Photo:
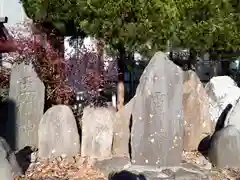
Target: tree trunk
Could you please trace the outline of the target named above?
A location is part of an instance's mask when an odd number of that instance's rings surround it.
[[[117,108],[119,111],[122,107],[123,109],[124,103],[124,64],[126,56],[126,52],[124,46],[120,45],[119,50],[118,48],[119,53],[118,64],[118,77],[117,94]]]
[[[55,50],[59,53],[60,57],[64,58],[64,36],[48,35],[48,39],[50,42],[50,43]]]
[[[131,68],[128,72],[129,72],[129,92],[127,97],[125,97],[125,101],[127,102],[130,101],[133,96],[134,96],[135,92],[134,88],[133,87],[133,79],[132,68],[134,65],[135,64],[134,59],[134,54],[133,52],[129,52],[128,55],[128,64],[129,64]]]
[[[97,69],[98,67],[97,71],[98,75],[102,75],[104,68],[104,50],[105,44],[103,39],[99,39],[97,42],[97,47],[98,59],[96,63],[97,63]]]
[[[104,62],[103,63],[104,59],[104,50],[105,44],[103,39],[99,39],[97,42],[97,48],[98,54],[99,64],[100,62],[99,67],[103,67],[102,66]]]

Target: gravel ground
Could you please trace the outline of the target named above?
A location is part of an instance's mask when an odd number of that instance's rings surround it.
[[[32,163],[28,169],[25,175],[20,177],[16,177],[15,180],[24,180],[22,179],[31,180],[106,180],[107,178],[98,170],[92,167],[88,164],[82,162],[85,160],[78,158],[76,159],[54,159],[42,161],[39,161],[35,163]]]

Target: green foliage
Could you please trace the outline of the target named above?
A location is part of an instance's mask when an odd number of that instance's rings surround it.
[[[103,38],[110,46],[114,50],[118,49],[123,45],[128,52],[138,51],[142,52],[145,51],[153,51],[165,49],[167,40],[171,37],[174,31],[174,27],[178,18],[178,13],[174,1],[144,0],[137,1],[131,0],[122,0],[118,1],[114,0],[78,0],[78,8],[80,13],[75,22],[88,34],[97,38]]]
[[[217,50],[230,50],[239,49],[240,41],[240,31],[239,20],[240,14],[238,13],[239,5],[232,1],[228,0],[201,0],[197,1],[191,0],[186,1],[184,0],[180,0],[177,4],[181,19],[180,17],[178,24],[178,27],[172,39],[172,40],[175,45],[184,47],[188,48],[192,48],[198,51],[205,51],[210,49]]]
[[[50,24],[62,34],[65,35],[69,36],[70,35],[75,36],[77,35],[83,37],[87,35],[79,28],[80,27],[75,26],[73,18],[74,18],[79,15],[77,10],[76,7],[76,0],[20,0],[23,6],[28,17],[34,20],[34,22],[46,23]]]
[[[55,26],[61,28],[63,23],[66,29],[66,23],[70,20],[74,21],[75,28],[84,32],[88,35],[98,38],[104,39],[111,51],[115,51],[122,47],[130,52],[137,51],[151,56],[153,52],[166,49],[166,45],[168,40],[172,42],[174,46],[178,46],[187,48],[191,48],[197,51],[206,51],[210,49],[218,50],[227,49],[239,49],[240,41],[240,10],[240,3],[236,0],[174,0],[116,0],[25,0],[21,0],[29,17],[36,20],[48,20],[54,22]]]
[[[29,16],[33,19],[39,20],[48,19],[54,22],[62,21],[66,21],[72,18],[77,28],[82,30],[91,36],[104,39],[107,44],[109,44],[111,49],[115,50],[122,46],[126,48],[126,50],[131,52],[138,51],[151,50],[147,47],[151,47],[152,51],[165,49],[167,40],[171,37],[175,29],[175,25],[178,19],[178,11],[173,0],[164,1],[154,0],[141,0],[137,1],[133,0],[122,0],[118,1],[114,0],[21,0]]]
[[[24,7],[25,11],[29,18],[36,20],[43,21],[47,20],[58,21],[66,21],[70,19],[72,17],[69,17],[69,10],[71,13],[71,9],[73,9],[74,5],[74,1],[72,0],[20,0]]]

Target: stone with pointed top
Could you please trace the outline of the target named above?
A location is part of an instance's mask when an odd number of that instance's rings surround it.
[[[184,86],[183,104],[184,110],[184,140],[183,138],[184,146],[184,150],[189,151],[197,150],[198,145],[202,138],[207,134],[211,134],[213,131],[213,127],[210,114],[209,111],[209,103],[208,96],[199,78],[195,72],[193,71],[188,71],[184,72],[185,77],[183,86]]]
[[[183,123],[184,125],[182,100],[183,94],[183,73],[181,69],[171,61],[168,58],[163,52],[157,52],[150,61],[140,79],[140,82],[137,89],[133,104],[132,116],[133,120],[131,138],[132,163],[138,165],[148,165],[161,166],[176,165],[180,164],[183,147]]]

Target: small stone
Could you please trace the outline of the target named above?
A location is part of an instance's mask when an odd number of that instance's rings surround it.
[[[92,167],[96,164],[97,160],[96,158],[89,158],[87,164],[87,165]]]
[[[64,159],[60,156],[58,157],[56,157],[56,161],[59,162],[60,162]]]
[[[78,167],[83,166],[85,161],[86,161],[86,159],[82,157],[80,157],[77,161],[76,163]]]
[[[80,139],[75,118],[72,111],[68,106],[62,105],[55,105],[46,111],[42,118],[40,122],[38,131],[39,143],[38,148],[39,146],[39,152],[38,154],[40,158],[48,158],[62,156],[62,155],[72,157],[80,152]],[[67,131],[71,128],[71,132]]]
[[[33,152],[32,154],[31,152],[31,162],[33,163],[37,162],[38,158],[37,152]]]

